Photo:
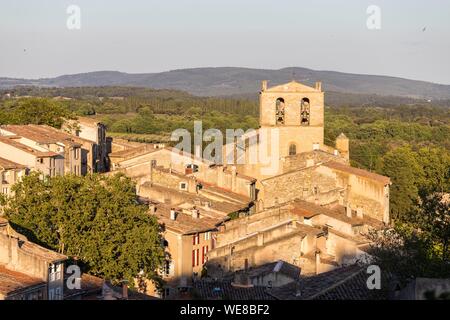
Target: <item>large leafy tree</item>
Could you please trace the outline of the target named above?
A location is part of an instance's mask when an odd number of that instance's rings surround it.
[[[401,222],[397,221],[393,228],[380,231],[373,231],[371,235],[373,241],[372,254],[378,264],[386,274],[394,275],[404,285],[409,279],[418,277],[445,278],[450,277],[450,254],[449,250],[450,234],[450,201],[441,193],[434,194],[422,197],[417,206],[412,209],[408,215],[409,219]]]
[[[62,104],[56,101],[45,98],[25,98],[21,99],[8,101],[3,108],[0,109],[0,124],[30,124],[47,125],[60,128],[64,122],[64,118],[71,118],[72,116],[71,112]]]
[[[394,219],[402,219],[407,212],[409,212],[417,200],[419,194],[418,183],[423,180],[423,170],[417,161],[416,154],[408,147],[400,147],[391,151],[390,151],[383,157],[378,165],[378,171],[385,175],[390,177],[392,181],[392,185],[390,189],[390,199],[391,217]]]
[[[450,192],[450,152],[444,148],[438,147],[426,147],[419,149],[417,158],[424,172],[423,180],[420,184],[419,188],[422,195],[429,194],[436,192]]]
[[[33,173],[13,188],[15,195],[9,199],[4,212],[18,231],[24,233],[31,239],[47,247],[78,259],[89,272],[116,281],[126,279],[130,281],[142,272],[147,279],[159,280],[157,272],[164,260],[164,252],[159,225],[155,217],[149,215],[145,206],[139,205],[136,201],[135,185],[130,179],[120,174],[111,176],[99,175],[90,175],[85,177],[71,176],[63,176],[41,180],[38,174]]]

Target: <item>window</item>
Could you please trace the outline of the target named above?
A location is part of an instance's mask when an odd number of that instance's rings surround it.
[[[60,300],[62,298],[61,295],[61,287],[60,289],[59,287],[55,289],[55,300]]]
[[[192,252],[192,267],[198,266],[199,264],[199,249],[194,249]]]
[[[151,167],[156,167],[157,163],[157,160],[151,160]]]
[[[193,237],[193,245],[198,245],[199,243],[199,234],[195,235]]]
[[[164,297],[169,297],[171,292],[170,293],[170,288],[165,288],[164,291]]]
[[[211,232],[208,232],[204,233],[204,240],[206,241],[211,239]]]
[[[208,259],[207,254],[209,250],[209,246],[203,246],[202,251],[202,266],[207,260],[208,262]]]
[[[165,261],[164,270],[164,275],[167,276],[171,275],[171,272],[173,268],[172,269],[172,265],[171,261],[167,260]]]
[[[303,125],[309,125],[310,123],[310,102],[308,98],[303,98],[301,101],[300,120],[300,124]]]
[[[296,145],[294,144],[290,144],[289,149],[289,154],[290,156],[295,155],[296,155],[297,151],[296,153]]]
[[[186,182],[180,182],[179,186],[180,190],[186,191],[188,190],[188,186]]]
[[[56,267],[56,272],[55,270],[56,274],[56,280],[60,280],[61,278],[61,264],[58,264]]]
[[[185,167],[188,169],[192,169],[193,174],[194,173],[199,171],[198,168],[199,168],[198,165],[194,164],[189,164]]]
[[[278,98],[276,101],[276,124],[284,124],[285,122],[285,102],[283,98]]]
[[[48,299],[50,300],[54,300],[55,298],[55,294],[54,289],[50,289],[49,292]]]

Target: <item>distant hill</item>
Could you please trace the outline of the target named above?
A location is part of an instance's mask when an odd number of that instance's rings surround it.
[[[142,87],[161,89],[173,89],[185,91],[194,95],[203,96],[243,96],[255,93],[259,91],[261,80],[269,80],[269,86],[291,81],[294,74],[297,81],[310,85],[317,81],[322,81],[323,90],[344,93],[405,97],[419,99],[450,99],[450,85],[444,85],[427,82],[384,76],[353,74],[330,71],[319,71],[303,68],[286,68],[278,70],[257,69],[226,67],[217,68],[204,68],[184,69],[158,73],[132,74],[113,71],[103,71],[61,76],[54,78],[37,79],[33,80],[25,79],[0,78],[0,90],[18,86],[63,87],[125,86]]]

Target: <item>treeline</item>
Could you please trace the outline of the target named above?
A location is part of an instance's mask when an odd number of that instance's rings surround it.
[[[185,93],[167,90],[135,89],[131,90],[138,96],[131,96],[128,88],[69,88],[61,92],[56,89],[47,89],[53,94],[67,93],[73,90],[73,96],[78,95],[81,99],[27,98],[2,100],[0,110],[0,124],[13,123],[17,124],[24,123],[46,124],[56,127],[60,126],[64,117],[75,117],[79,115],[95,117],[105,123],[109,132],[126,135],[130,139],[138,141],[150,141],[159,136],[168,137],[176,129],[183,128],[193,132],[194,120],[202,120],[203,130],[214,128],[221,130],[241,128],[245,130],[251,128],[258,128],[258,102],[250,100],[194,97]],[[405,194],[412,200],[420,189],[418,183],[425,183],[434,179],[450,180],[448,173],[450,165],[447,161],[450,150],[450,108],[428,105],[401,105],[394,107],[325,107],[325,144],[333,146],[336,137],[343,131],[350,139],[350,152],[352,165],[390,176],[394,180],[392,204],[393,211],[404,211],[410,201],[400,200],[401,204],[396,205],[396,199],[401,199]],[[391,156],[404,159],[404,153],[410,161],[404,161],[405,165],[397,164],[398,170],[386,168]],[[417,178],[427,171],[426,167],[441,168],[432,174],[428,172],[423,180]],[[407,178],[396,178],[401,176],[403,167],[407,170],[412,170]],[[449,192],[448,184],[441,185],[436,190]],[[416,185],[413,192],[405,191],[412,185]],[[435,162],[429,164],[425,163],[426,158]],[[102,97],[88,98],[101,93]],[[418,163],[413,166],[412,158]],[[124,93],[123,98],[116,95]]]

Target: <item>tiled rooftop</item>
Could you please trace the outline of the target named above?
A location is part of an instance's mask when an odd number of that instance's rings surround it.
[[[45,151],[39,151],[30,147],[27,146],[19,142],[13,137],[6,137],[0,136],[0,143],[4,143],[23,151],[33,155],[37,157],[51,157],[58,156],[58,154],[53,152]]]
[[[156,211],[154,214],[158,219],[160,223],[164,224],[165,228],[183,234],[192,234],[206,231],[215,229],[217,225],[229,218],[225,215],[220,216],[199,208],[200,214],[200,218],[194,218],[189,214],[182,212],[184,211],[176,208],[177,215],[175,220],[170,220],[170,211],[172,206],[165,204],[160,203],[156,207]]]
[[[10,170],[13,169],[22,169],[26,168],[26,167],[22,165],[0,157],[0,169]]]
[[[153,144],[146,144],[146,145],[135,147],[128,149],[123,150],[108,154],[110,158],[124,158],[126,159],[134,157],[145,154],[151,153],[162,149],[158,148],[155,148]]]
[[[38,256],[43,259],[50,262],[54,262],[63,261],[68,259],[68,257],[64,255],[51,250],[47,249],[32,242],[28,241],[24,241],[24,242],[21,247],[22,250]]]
[[[248,276],[251,278],[263,276],[272,273],[277,273],[282,274],[293,279],[297,279],[300,275],[300,268],[296,266],[281,260],[278,261],[251,268],[248,271]]]
[[[385,176],[380,175],[369,171],[353,167],[335,161],[331,161],[323,164],[323,165],[336,170],[352,174],[369,179],[375,181],[382,183],[385,185],[390,184],[390,178]]]
[[[78,146],[81,144],[75,140],[83,140],[77,137],[48,126],[40,125],[8,125],[1,127],[4,129],[17,135],[37,142],[41,144],[50,144],[63,143],[70,146]]]
[[[14,292],[28,287],[41,285],[45,285],[45,282],[37,278],[31,277],[25,274],[18,272],[10,270],[1,265],[0,266],[0,293],[4,295],[10,294]]]
[[[201,299],[206,300],[274,300],[273,297],[266,293],[266,288],[261,286],[243,287],[236,287],[231,284],[231,281],[222,281],[202,280],[194,282],[194,292],[199,295]]]
[[[268,291],[274,298],[281,300],[300,300],[323,299],[352,300],[353,299],[371,299],[382,298],[379,293],[375,293],[367,288],[367,276],[365,267],[356,265],[352,265],[316,275],[301,278],[299,282],[294,282],[278,288],[273,288]],[[296,294],[300,291],[300,295]]]

